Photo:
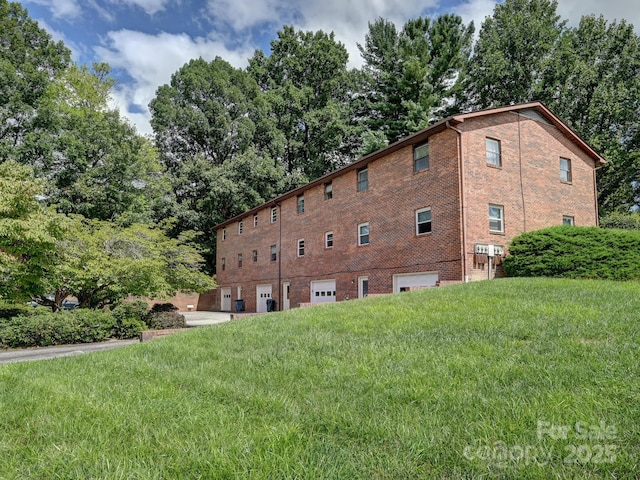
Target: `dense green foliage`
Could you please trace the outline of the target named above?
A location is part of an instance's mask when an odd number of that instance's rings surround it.
[[[633,230],[640,230],[640,213],[636,212],[630,213],[615,212],[600,218],[599,225],[603,228],[615,228]]]
[[[640,307],[637,282],[580,281],[559,279],[507,279],[432,289],[282,312],[206,328],[200,328],[123,349],[49,361],[0,365],[0,424],[2,428],[0,478],[57,478],[164,479],[168,478],[319,479],[564,479],[636,478],[640,455],[637,356],[640,333],[637,320]],[[566,428],[567,436],[552,435],[548,427]],[[584,437],[575,425],[598,436]]]
[[[36,312],[35,311],[34,307],[29,304],[19,304],[1,301],[0,302],[0,321],[12,318],[21,315],[29,315]]]
[[[510,276],[518,276],[533,277],[537,276],[623,280],[640,280],[640,231],[634,231],[593,227],[578,227],[561,226],[524,233],[513,239],[509,247],[509,254],[504,261],[505,272]]]
[[[148,328],[153,330],[158,329],[186,328],[185,316],[175,311],[162,311],[160,312],[150,312],[145,318],[145,322]]]
[[[10,348],[57,345],[98,342],[111,338],[114,325],[113,317],[107,312],[80,309],[69,312],[57,313],[50,312],[40,309],[36,314],[14,317],[0,323],[0,348]]]

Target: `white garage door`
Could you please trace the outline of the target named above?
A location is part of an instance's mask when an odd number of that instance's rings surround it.
[[[322,281],[315,281],[311,282],[311,297],[310,301],[315,303],[324,302],[336,302],[336,280],[324,280]]]
[[[221,297],[221,310],[224,311],[230,311],[231,309],[231,288],[222,288],[220,289]]]
[[[410,290],[413,287],[435,287],[438,280],[438,272],[425,272],[423,273],[402,274],[394,275],[393,279],[394,289],[394,293]]]
[[[257,312],[260,313],[267,312],[267,299],[272,298],[272,285],[258,285],[256,288]]]

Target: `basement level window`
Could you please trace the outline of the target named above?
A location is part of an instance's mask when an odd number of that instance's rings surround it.
[[[574,226],[574,217],[572,216],[563,216],[562,223],[564,225]]]

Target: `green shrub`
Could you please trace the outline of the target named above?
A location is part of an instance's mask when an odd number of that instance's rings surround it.
[[[149,329],[161,329],[182,328],[186,327],[185,317],[182,315],[174,311],[168,312],[159,312],[155,313],[151,312],[147,317],[145,321]]]
[[[122,339],[134,338],[138,336],[141,331],[147,328],[145,320],[149,312],[149,308],[147,303],[143,301],[124,302],[116,307],[111,311],[113,321],[112,337]]]
[[[505,258],[504,267],[507,275],[525,277],[534,276],[626,280],[640,280],[640,231],[586,227],[560,226],[526,233],[513,239],[509,248],[509,255]]]
[[[89,343],[103,341],[111,337],[114,324],[114,319],[109,312],[81,309],[68,312],[44,312],[26,316],[17,316],[7,321],[0,326],[0,346],[6,348],[58,345],[80,343]]]
[[[0,320],[5,319],[10,319],[17,316],[22,315],[31,315],[36,312],[36,308],[26,304],[16,304],[10,303],[0,302]]]
[[[151,313],[169,312],[173,312],[178,311],[178,307],[171,303],[157,303],[153,305],[151,309]]]
[[[636,212],[634,213],[613,213],[601,218],[599,223],[602,228],[615,228],[631,230],[640,230],[640,214]]]

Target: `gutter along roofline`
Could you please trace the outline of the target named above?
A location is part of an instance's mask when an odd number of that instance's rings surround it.
[[[530,103],[494,108],[455,115],[442,120],[422,130],[395,142],[382,149],[367,155],[351,163],[301,186],[287,192],[264,203],[231,218],[212,227],[214,231],[254,214],[263,209],[280,205],[285,200],[316,186],[326,183],[350,171],[363,168],[370,163],[408,146],[423,142],[431,136],[465,122],[466,120],[484,116],[510,112],[517,112],[531,109],[535,110],[592,158],[593,158],[597,168],[605,164],[606,160],[601,156],[569,127],[540,102],[532,102]]]

